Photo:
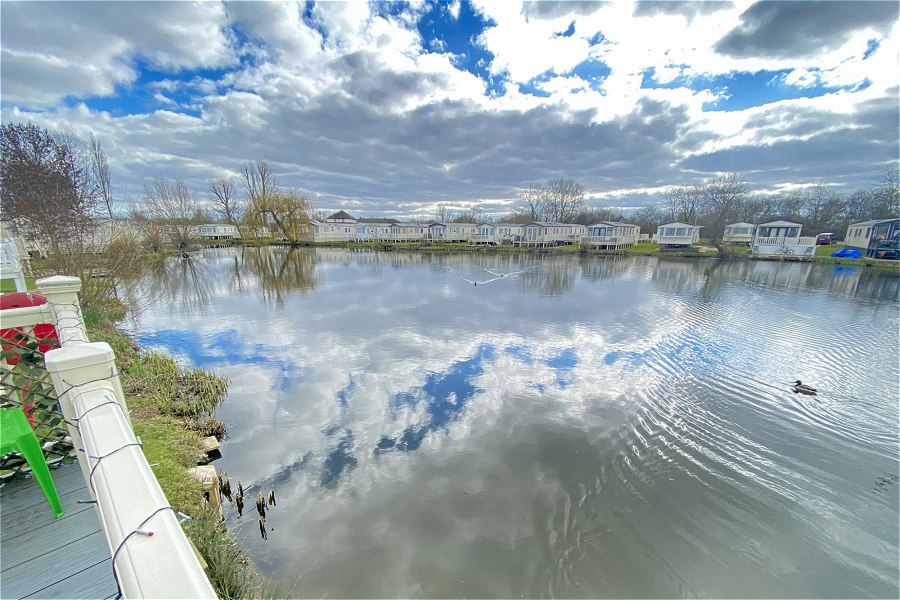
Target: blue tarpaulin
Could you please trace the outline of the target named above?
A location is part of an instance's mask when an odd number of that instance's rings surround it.
[[[861,258],[861,253],[859,250],[851,248],[843,248],[842,250],[835,252],[831,254],[832,257],[845,258]]]

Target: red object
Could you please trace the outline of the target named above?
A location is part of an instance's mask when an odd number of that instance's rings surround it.
[[[11,293],[0,294],[0,310],[40,306],[47,303],[47,298],[40,294],[29,292],[15,292]],[[58,337],[54,325],[47,323],[34,325],[33,330],[33,336],[39,343],[38,351],[42,353],[59,346]],[[15,339],[16,334],[23,333],[23,328],[6,328],[0,330],[0,339],[11,342],[15,345],[21,345]],[[13,365],[19,363],[17,358],[7,358],[8,364]],[[3,350],[13,350],[13,345],[3,344]]]
[[[29,292],[16,292],[0,294],[0,310],[40,306],[47,303],[47,298],[40,294]],[[20,335],[26,335],[22,327],[0,329],[0,346],[2,350],[15,352],[17,356],[11,356],[6,359],[7,365],[14,366],[20,362],[17,349],[27,344],[30,340],[17,340],[16,337]],[[53,348],[59,347],[58,335],[53,324],[43,323],[32,326],[32,336],[38,343],[38,351],[42,354]],[[34,408],[33,403],[23,404],[23,409],[32,427],[34,427]],[[28,384],[23,391],[27,393]]]

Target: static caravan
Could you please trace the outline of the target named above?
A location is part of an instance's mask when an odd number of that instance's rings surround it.
[[[622,222],[610,222],[604,221],[587,226],[586,235],[581,239],[582,243],[598,248],[615,249],[629,247],[636,244],[640,235],[640,227],[636,225]]]
[[[751,253],[758,255],[787,255],[814,256],[816,236],[802,236],[802,224],[781,220],[777,220],[760,224],[756,228],[751,246]]]
[[[469,241],[474,244],[489,245],[496,245],[496,240],[495,233],[496,225],[489,223],[482,223],[477,225],[475,231]]]
[[[395,223],[390,226],[390,231],[391,241],[401,242],[410,241],[421,241],[426,239],[429,231],[429,225],[424,223],[404,223]]]
[[[662,246],[688,246],[699,242],[700,230],[703,226],[693,225],[681,222],[673,222],[659,226],[653,241]]]
[[[886,249],[898,251],[900,244],[900,219],[882,219],[851,224],[848,228],[844,243],[845,245],[859,249],[866,257],[875,258],[880,258],[879,254],[884,255]],[[895,251],[892,256],[897,256]]]
[[[726,225],[723,236],[723,244],[729,244],[736,245],[740,244],[751,245],[755,231],[755,224],[744,222],[738,222]]]
[[[553,222],[540,222],[534,221],[523,226],[523,234],[517,245],[534,246],[543,247],[578,243],[588,229],[582,225]]]
[[[240,234],[238,229],[235,225],[225,224],[205,224],[191,227],[189,234],[192,238],[207,240],[240,239]]]
[[[462,223],[452,222],[446,224],[446,241],[453,242],[469,242],[476,233],[477,225],[472,223]]]
[[[519,224],[505,223],[497,223],[494,232],[496,243],[499,244],[512,244],[522,239],[521,238],[523,233],[523,225]]]

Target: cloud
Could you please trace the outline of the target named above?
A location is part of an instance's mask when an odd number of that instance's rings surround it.
[[[897,2],[865,1],[861,0],[853,2],[807,1],[757,2],[741,14],[741,24],[722,38],[715,46],[716,51],[733,57],[807,57],[840,47],[858,29],[869,29],[885,34],[897,21],[899,8]]]
[[[87,138],[93,132],[110,155],[114,195],[134,200],[144,178],[159,175],[184,178],[198,196],[205,197],[209,178],[237,172],[244,161],[268,160],[284,184],[309,195],[321,209],[410,218],[431,215],[438,201],[456,207],[480,206],[489,214],[505,214],[525,183],[557,177],[576,178],[592,197],[642,203],[662,186],[692,182],[699,172],[728,165],[771,187],[822,178],[784,151],[777,169],[754,149],[802,146],[818,134],[870,130],[878,135],[853,141],[861,162],[880,163],[897,146],[889,113],[873,107],[896,99],[898,27],[888,22],[897,9],[892,3],[865,4],[832,2],[816,10],[787,3],[736,6],[730,3],[504,2],[383,4],[262,2],[94,3],[4,2],[2,10],[2,116],[5,121],[27,121]],[[815,145],[807,152],[830,164],[835,183],[850,187],[868,184],[868,175],[855,171],[831,149]],[[821,53],[793,34],[776,53],[787,32],[776,16],[800,31],[810,26]]]
[[[183,69],[223,67],[235,64],[224,6],[218,3],[157,2],[39,2],[11,2],[2,6],[2,57],[4,102],[21,102],[31,107],[51,105],[66,96],[102,96],[111,94],[119,86],[134,83],[139,75],[139,61],[162,71],[173,72]]]

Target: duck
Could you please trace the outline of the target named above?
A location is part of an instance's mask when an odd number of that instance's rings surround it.
[[[803,384],[800,380],[796,380],[792,388],[792,392],[808,395],[817,395],[817,390],[809,385]]]

